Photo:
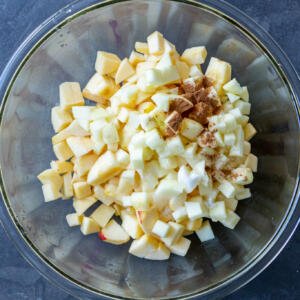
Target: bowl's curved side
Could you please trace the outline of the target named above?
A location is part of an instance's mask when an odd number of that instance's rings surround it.
[[[205,0],[200,3],[195,1],[172,1],[204,9],[223,18],[235,26],[265,52],[287,86],[294,101],[294,106],[298,114],[298,125],[299,123],[299,98],[300,92],[299,77],[289,60],[280,48],[266,32],[250,18],[232,6],[221,1]],[[77,1],[62,9],[39,26],[22,44],[11,58],[0,78],[0,95],[3,99],[1,106],[0,119],[2,128],[3,115],[6,103],[12,87],[19,73],[27,61],[39,46],[60,28],[80,15],[92,10],[116,3],[127,2],[125,1],[106,1],[100,4],[95,0]],[[1,175],[0,182],[3,201],[0,206],[0,214],[3,226],[8,234],[24,257],[49,280],[76,297],[94,299],[99,295],[97,290],[86,286],[63,273],[33,245],[20,224],[10,205],[3,177],[3,169],[1,165]],[[265,247],[258,252],[253,259],[240,270],[229,278],[201,292],[201,297],[223,296],[244,285],[256,276],[273,261],[288,241],[299,223],[300,207],[298,202],[299,194],[299,183],[297,178],[292,200],[280,225]],[[183,296],[189,298],[198,296],[200,292],[196,291]],[[120,299],[120,298],[102,291],[101,295],[111,298]],[[299,176],[299,161],[297,161],[297,173]]]

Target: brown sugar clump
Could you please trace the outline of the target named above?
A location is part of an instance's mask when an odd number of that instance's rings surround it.
[[[190,118],[204,125],[208,123],[208,118],[212,116],[213,114],[213,108],[210,104],[203,102],[199,102],[201,103],[196,104],[191,112],[190,111],[189,118]]]
[[[207,130],[204,130],[200,135],[198,139],[198,143],[200,147],[204,148],[205,147],[216,148],[217,146],[217,142],[213,133]]]
[[[190,109],[194,106],[193,103],[183,96],[179,96],[173,99],[172,100],[170,106],[170,110],[173,111],[175,110],[176,111],[180,113],[182,113]]]
[[[176,135],[178,131],[181,120],[182,122],[182,118],[181,116],[177,111],[174,111],[166,118],[165,122],[166,126],[166,136],[169,137]]]

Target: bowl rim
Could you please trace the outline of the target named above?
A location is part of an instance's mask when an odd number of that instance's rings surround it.
[[[208,286],[203,290],[171,298],[165,297],[160,299],[189,299],[201,296],[205,298],[213,296],[215,297],[224,296],[243,286],[260,274],[280,253],[295,231],[299,223],[300,207],[298,201],[300,193],[299,184],[299,157],[298,162],[298,177],[294,188],[294,192],[289,207],[273,235],[265,245],[246,265],[216,284]],[[271,61],[290,91],[297,116],[299,125],[299,119],[300,103],[299,98],[300,92],[299,77],[289,59],[280,47],[266,31],[250,17],[229,3],[216,0],[202,0],[201,2],[193,0],[168,0],[168,1],[182,3],[205,10],[220,17],[229,22],[260,47]],[[92,300],[101,295],[109,299],[133,299],[110,294],[106,292],[97,290],[70,277],[48,260],[32,243],[26,235],[9,205],[9,201],[4,184],[1,165],[0,168],[0,187],[2,200],[0,207],[0,217],[3,228],[23,257],[48,280],[75,297],[93,297]],[[134,0],[108,0],[99,2],[99,0],[76,0],[56,12],[35,29],[23,42],[14,53],[4,69],[0,77],[0,96],[2,100],[0,110],[0,130],[2,126],[2,118],[7,100],[15,80],[26,62],[40,45],[46,41],[56,30],[61,28],[70,21],[92,10],[123,2],[130,2]],[[158,3],[166,0],[154,0]]]

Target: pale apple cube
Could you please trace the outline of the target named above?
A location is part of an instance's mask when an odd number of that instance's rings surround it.
[[[123,207],[128,207],[132,206],[132,202],[131,198],[132,200],[131,196],[122,196],[120,200],[121,203]]]
[[[230,103],[234,103],[241,98],[240,97],[240,96],[230,93],[226,93],[226,95],[227,95],[230,102]]]
[[[57,186],[52,183],[47,183],[42,185],[42,190],[45,202],[47,202],[51,201],[56,200],[62,197],[62,195],[57,187]]]
[[[66,142],[67,141],[63,141],[59,143],[53,145],[53,150],[55,154],[55,156],[59,159],[57,160],[64,161],[68,160],[75,155],[73,153],[72,151]]]
[[[173,156],[180,155],[184,153],[185,149],[181,139],[180,136],[176,135],[178,136],[168,138],[166,141],[165,150],[164,150],[168,155]]]
[[[182,237],[180,237],[176,242],[170,245],[170,249],[172,253],[181,256],[185,256],[187,253],[191,244],[191,242],[189,239]]]
[[[203,126],[199,123],[193,120],[188,118],[184,118],[181,123],[180,126],[180,134],[189,139],[192,140],[196,139],[202,131],[203,130]]]
[[[249,101],[249,94],[248,89],[245,85],[243,88],[242,86],[242,91],[241,95],[240,95],[243,100],[247,102]]]
[[[149,131],[155,128],[157,125],[155,121],[152,116],[148,113],[145,113],[140,115],[140,124],[143,130],[148,131]]]
[[[51,121],[53,128],[55,132],[58,132],[67,127],[73,120],[73,119],[70,113],[59,106],[55,106],[57,107],[53,107],[51,111]]]
[[[98,158],[98,155],[94,154],[90,153],[92,154],[87,154],[80,157],[74,159],[74,171],[76,171],[80,177],[86,175]]]
[[[205,47],[201,46],[197,47],[194,47],[186,49],[181,56],[181,59],[191,65],[202,64],[204,63],[207,55],[207,51]]]
[[[227,92],[231,93],[235,95],[239,95],[239,97],[242,93],[242,89],[240,85],[235,78],[225,84],[223,87],[223,89]]]
[[[230,210],[227,210],[227,217],[219,221],[226,227],[231,228],[229,229],[234,229],[240,220],[240,217],[234,212]]]
[[[248,117],[250,116],[242,115],[239,119],[238,121],[241,126],[246,126],[249,121],[250,118]]]
[[[178,161],[176,157],[163,157],[159,156],[159,161],[160,165],[163,169],[170,170],[175,169],[178,165]]]
[[[118,192],[124,194],[131,194],[129,193],[133,190],[135,183],[135,171],[133,170],[126,170],[125,172],[124,170],[120,176],[120,178],[118,188]]]
[[[247,199],[251,197],[251,193],[249,188],[241,188],[243,189],[239,189],[236,194],[235,197],[238,200],[242,200]]]
[[[232,114],[225,114],[223,120],[225,124],[226,131],[229,132],[233,131],[236,128],[237,124],[235,118]]]
[[[155,204],[159,206],[163,204],[165,200],[167,202],[170,198],[175,197],[181,194],[182,192],[182,187],[179,186],[177,180],[169,180],[163,179],[165,180],[161,180],[155,191],[153,196]]]
[[[227,209],[234,211],[236,210],[238,204],[238,200],[237,200],[233,198],[225,198],[224,200],[226,208]],[[236,197],[237,195],[239,193],[236,193]]]
[[[157,220],[154,225],[152,229],[152,233],[157,236],[161,238],[162,238],[166,237],[169,232],[171,227],[170,226],[169,224],[160,220]]]
[[[208,213],[207,214],[207,209],[205,205],[202,201],[197,202],[191,201],[187,202],[185,202],[185,205],[188,217],[191,221],[204,217],[206,217]]]
[[[121,107],[120,111],[117,117],[118,120],[123,123],[126,123],[128,119],[129,115],[128,109],[124,107]]]
[[[169,226],[170,224],[170,229],[166,237],[161,238],[162,242],[168,247],[169,247],[179,239],[182,235],[184,230],[184,226],[180,224],[173,222],[168,222]]]
[[[162,34],[157,31],[155,31],[147,37],[147,41],[149,52],[150,54],[159,55],[163,54],[164,50],[164,39]]]
[[[226,180],[224,180],[218,187],[218,189],[225,197],[230,198],[234,197],[236,190],[236,189],[233,184]]]
[[[104,227],[109,221],[115,213],[115,209],[111,207],[104,204],[102,204],[91,214],[90,218],[92,218],[100,227]]]
[[[120,58],[115,54],[102,51],[98,51],[97,54],[97,56],[95,64],[95,70],[101,75],[105,75],[113,73],[117,70],[121,62]]]
[[[154,150],[159,151],[164,147],[165,143],[163,139],[159,133],[157,129],[154,129],[146,133],[146,141],[145,139],[146,144],[150,149]]]
[[[223,220],[227,217],[226,210],[225,202],[223,201],[217,201],[210,206],[209,210],[209,214],[210,218],[214,221],[219,221]]]
[[[70,172],[63,175],[63,190],[62,188],[63,197],[67,199],[67,198],[71,198],[73,195],[72,175],[72,173]]]
[[[137,85],[135,84],[130,84],[126,85],[123,85],[119,90],[113,97],[117,97],[119,99],[121,107],[122,106],[124,106],[129,108],[133,108],[135,107],[138,94],[139,91]]]
[[[77,199],[82,199],[87,197],[91,195],[92,195],[92,190],[90,185],[85,182],[76,182],[73,184],[74,194]]]
[[[245,166],[246,167],[251,169],[253,173],[254,172],[257,172],[258,159],[257,156],[254,155],[250,153],[247,157],[244,164]]]
[[[142,54],[135,51],[132,51],[129,57],[129,61],[132,66],[136,66],[138,63],[146,61],[145,60],[145,55]]]
[[[200,66],[198,65],[192,65],[190,68],[189,73],[189,77],[196,78],[201,78],[203,77],[203,73]]]
[[[172,66],[160,70],[159,77],[161,81],[159,84],[159,86],[161,86],[175,83],[179,83],[181,80],[179,72],[177,70],[176,66],[172,65]]]
[[[131,166],[136,170],[142,170],[144,167],[144,149],[142,148],[135,148],[130,151],[130,158]]]
[[[115,198],[110,195],[107,195],[103,187],[99,185],[95,185],[97,186],[94,186],[94,197],[95,197],[103,203],[108,206],[109,206],[114,203],[115,199]]]
[[[251,108],[251,104],[248,102],[246,102],[239,100],[235,102],[234,105],[235,108],[238,108],[243,115],[249,115],[250,113]]]
[[[162,73],[161,70],[153,69],[147,69],[149,70],[145,70],[139,78],[137,83],[138,87],[142,92],[146,92],[148,93],[152,92],[152,93],[160,86],[164,85],[166,83],[165,82],[162,77]]]
[[[83,216],[81,215],[76,214],[78,213],[72,213],[67,215],[66,214],[66,219],[69,227],[72,227],[81,225],[83,218]]]
[[[180,207],[175,210],[172,214],[173,217],[176,222],[180,223],[186,219],[188,215],[187,216],[187,211],[185,207],[183,206],[184,207]]]
[[[230,81],[231,77],[231,65],[228,63],[224,61],[217,59],[219,58],[211,57],[210,61],[206,70],[205,75],[215,81],[215,87],[217,90],[219,92],[223,85],[229,81]]]
[[[91,218],[84,216],[82,220],[81,227],[81,232],[85,235],[87,235],[99,232],[100,230],[100,228],[98,224]]]
[[[42,184],[51,184],[59,191],[62,186],[63,182],[63,180],[59,173],[55,170],[51,169],[47,169],[40,173],[37,177]]]
[[[146,146],[146,136],[144,132],[142,131],[140,131],[133,135],[130,142],[128,148],[130,149],[128,150],[133,149],[137,147],[140,148],[145,148]]]
[[[196,233],[201,242],[203,242],[211,240],[215,238],[214,234],[210,225],[210,223],[208,220],[203,222],[201,227],[200,229],[196,231]]]
[[[253,125],[250,123],[248,123],[244,128],[244,132],[245,140],[248,141],[254,136],[257,132]]]
[[[193,171],[197,174],[203,178],[207,176],[206,170],[205,169],[206,163],[204,159],[203,159],[199,161],[193,166]]]
[[[200,218],[195,220],[190,220],[190,219],[188,220],[184,223],[186,230],[192,231],[196,231],[200,229],[202,225],[203,220],[204,219]]]
[[[236,137],[234,133],[225,133],[224,136],[224,142],[226,146],[232,146],[234,145],[236,141]]]
[[[157,240],[153,237],[147,234],[146,234],[133,241],[129,249],[129,253],[138,257],[142,258],[146,258],[146,256],[150,256],[153,253],[157,254],[156,253],[158,246],[159,245]]]
[[[214,133],[214,136],[218,146],[223,147],[224,147],[224,143],[223,138],[221,133],[217,131],[217,132]]]
[[[144,61],[146,62],[141,62],[136,65],[136,74],[138,78],[142,76],[147,70],[152,69],[156,66],[156,62],[150,61]],[[147,98],[151,97],[152,93],[150,94],[146,93],[142,93],[142,95],[147,96],[146,98]],[[142,98],[144,98],[143,96]]]
[[[122,60],[117,70],[117,72],[115,76],[115,80],[116,84],[118,84],[125,80],[133,75],[134,75],[135,71],[134,69],[127,58],[126,58]]]
[[[73,169],[73,164],[71,162],[61,161],[57,160],[59,161],[51,161],[50,165],[52,169],[56,171],[60,174],[65,174],[63,173],[71,172]]]
[[[105,242],[117,245],[123,244],[129,241],[130,238],[126,231],[114,220],[112,218],[107,224],[101,231],[99,234],[99,238]]]
[[[253,174],[251,169],[246,167],[241,167],[234,169],[232,172],[232,182],[233,182],[237,184],[244,185],[251,184],[253,181]],[[228,198],[230,198],[229,196]]]
[[[152,101],[156,104],[157,110],[167,112],[169,111],[170,97],[170,95],[163,93],[155,93],[151,98]]]
[[[80,86],[78,82],[65,82],[61,84],[60,83],[59,90],[60,104],[63,109],[68,109],[74,106],[84,105],[84,100],[82,95]]]
[[[171,42],[166,39],[164,39],[164,52],[166,53],[170,53],[175,54],[176,50],[176,49],[175,45],[171,43]]]
[[[109,144],[114,144],[119,142],[119,137],[118,132],[114,124],[110,123],[106,125],[105,125],[102,130],[102,134],[104,143]]]
[[[151,204],[151,197],[149,193],[145,192],[135,192],[131,194],[131,205],[137,210],[146,210],[150,208]]]
[[[161,70],[161,71],[169,69],[170,67],[174,67],[173,60],[170,53],[164,53],[159,60],[159,61],[156,66],[156,69]]]
[[[91,196],[84,199],[75,199],[74,197],[73,206],[77,214],[81,215],[89,208],[95,203],[97,202],[97,199],[95,197]]]
[[[88,173],[87,182],[92,185],[97,185],[103,183],[107,181],[118,174],[122,171],[123,166],[117,161],[115,153],[114,153],[110,151],[107,151],[99,157]]]
[[[187,193],[191,193],[197,186],[200,182],[202,178],[202,176],[193,171],[191,173],[190,171],[186,166],[182,166],[179,168],[178,175],[178,183]]]
[[[121,225],[127,233],[131,238],[136,239],[140,238],[143,234],[143,232],[135,215],[128,213],[124,210],[120,212],[122,213],[121,214],[122,223]]]
[[[149,53],[148,44],[143,42],[135,42],[135,50],[140,53],[148,55]]]
[[[72,152],[74,153],[75,157],[80,157],[88,153],[93,150],[93,147],[91,139],[88,137],[80,137],[74,136],[66,139],[66,141]]]
[[[223,154],[220,154],[215,162],[215,167],[217,170],[221,170],[224,167],[228,161],[228,157]]]
[[[189,65],[182,61],[178,60],[177,62],[176,60],[176,67],[181,78],[181,80],[185,80],[185,79],[189,78],[190,69]]]

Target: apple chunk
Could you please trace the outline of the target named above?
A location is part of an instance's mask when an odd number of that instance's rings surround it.
[[[133,214],[130,213],[125,210],[121,211],[122,226],[127,233],[134,239],[136,239],[143,235],[143,232],[139,224],[137,217]]]
[[[92,219],[84,216],[82,220],[81,228],[81,232],[85,235],[92,234],[100,231],[100,228],[98,224]]]
[[[115,213],[115,209],[111,207],[104,204],[102,204],[94,211],[90,217],[97,222],[99,226],[103,227],[107,224],[114,214]]]
[[[101,231],[99,234],[99,238],[104,241],[113,244],[118,245],[123,244],[129,241],[130,238],[126,231],[115,221],[111,219]]]
[[[121,172],[122,168],[122,167],[119,163],[116,158],[115,153],[114,153],[110,151],[106,151],[103,155],[101,155],[95,163],[90,170],[88,174],[87,182],[92,185],[97,185],[105,182],[116,175]]]
[[[136,213],[138,221],[141,227],[144,232],[150,234],[155,224],[159,217],[158,211],[154,208],[152,208],[144,211],[138,210],[137,209]]]

